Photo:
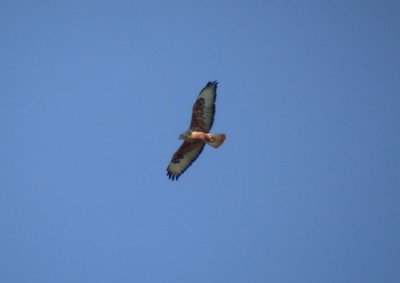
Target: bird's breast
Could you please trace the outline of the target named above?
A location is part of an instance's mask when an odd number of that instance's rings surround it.
[[[190,136],[191,139],[201,140],[205,140],[209,138],[209,134],[207,133],[195,131],[193,131]]]

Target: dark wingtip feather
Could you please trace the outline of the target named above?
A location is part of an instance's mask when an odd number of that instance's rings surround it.
[[[216,80],[214,81],[209,81],[206,86],[206,87],[213,86],[217,87],[218,85],[218,81]]]
[[[177,181],[183,172],[182,173],[177,175],[172,172],[167,168],[167,175],[170,180],[175,181],[175,180]]]

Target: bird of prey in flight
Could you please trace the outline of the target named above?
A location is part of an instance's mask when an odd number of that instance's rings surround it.
[[[177,180],[190,166],[198,157],[203,150],[206,144],[210,145],[215,148],[217,148],[222,145],[226,137],[226,134],[211,134],[210,130],[213,124],[215,112],[216,93],[218,82],[214,81],[215,82],[208,82],[204,88],[200,92],[192,108],[192,117],[189,130],[188,130],[180,135],[179,139],[185,140],[183,143],[173,156],[167,168],[167,176],[172,180]]]

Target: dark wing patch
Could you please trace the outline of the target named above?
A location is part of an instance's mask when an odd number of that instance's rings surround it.
[[[209,132],[213,124],[216,107],[215,109],[216,93],[218,82],[214,81],[215,82],[208,82],[206,86],[202,89],[198,97],[193,106],[192,113],[192,118],[190,128],[192,130],[200,131],[205,132]]]
[[[178,179],[192,163],[196,160],[203,150],[205,145],[204,141],[198,141],[190,143],[185,141],[176,152],[173,156],[171,161],[167,168],[167,176],[172,180],[178,180]]]

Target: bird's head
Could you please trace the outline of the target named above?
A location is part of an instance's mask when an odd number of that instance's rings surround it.
[[[187,131],[183,133],[179,136],[179,139],[185,140],[190,134],[190,131]]]

